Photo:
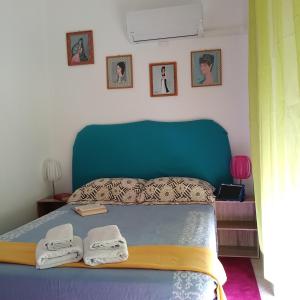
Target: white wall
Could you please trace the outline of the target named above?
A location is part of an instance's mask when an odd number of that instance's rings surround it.
[[[41,169],[43,160],[49,156],[60,160],[63,165],[63,178],[58,184],[58,191],[71,191],[71,169],[72,147],[75,135],[85,124],[123,122],[147,119],[160,120],[186,120],[200,118],[210,118],[216,120],[227,129],[234,154],[249,152],[248,106],[247,83],[247,35],[194,39],[183,39],[160,43],[156,42],[137,45],[129,45],[125,33],[125,11],[130,10],[197,2],[197,0],[90,0],[83,1],[69,0],[60,1],[54,0],[2,0],[1,4],[0,17],[1,38],[0,99],[1,108],[0,131],[0,233],[26,222],[36,217],[36,200],[49,194],[49,186],[42,180]],[[218,87],[191,88],[190,71],[190,51],[210,48],[221,48],[223,60],[223,85]],[[178,65],[178,85],[179,95],[175,97],[151,98],[149,94],[148,64],[154,62],[176,60]],[[65,32],[89,29],[94,30],[95,65],[67,67]],[[118,54],[133,54],[134,89],[106,90],[105,56]],[[204,0],[204,7],[206,14],[220,20],[224,19],[223,9],[213,9],[214,5],[219,8],[225,3],[220,0]],[[245,8],[247,0],[230,0],[230,5],[236,8],[233,14],[238,15],[240,9]],[[214,29],[215,23],[211,23],[210,29]],[[232,17],[229,9],[228,18]]]
[[[48,154],[48,143],[49,139],[48,124],[48,94],[46,84],[46,77],[44,43],[44,14],[45,2],[38,0],[19,1],[15,0],[1,1],[0,19],[1,39],[0,96],[0,205],[0,233],[22,224],[36,217],[36,200],[45,195],[48,189],[42,179],[41,172],[42,161]]]
[[[72,145],[76,134],[83,126],[93,123],[115,123],[147,119],[158,120],[185,120],[201,118],[210,118],[220,123],[228,131],[233,154],[249,154],[248,98],[247,89],[247,35],[240,35],[199,39],[190,39],[174,40],[166,42],[155,42],[133,45],[128,42],[125,33],[125,13],[127,9],[133,9],[149,7],[151,1],[115,0],[91,1],[68,1],[60,2],[58,10],[55,1],[48,1],[47,14],[49,22],[47,38],[49,54],[50,87],[53,104],[53,113],[55,121],[52,125],[53,132],[52,139],[54,157],[63,162],[63,169],[64,177],[58,184],[60,191],[71,191],[71,169]],[[190,69],[190,52],[194,50],[207,49],[221,48],[223,61],[223,86],[191,88]],[[148,63],[161,61],[177,61],[178,73],[178,97],[150,98],[149,93]],[[68,67],[66,55],[65,32],[92,29],[94,33],[95,65]],[[133,54],[134,89],[106,90],[106,73],[105,56],[120,54]],[[222,14],[222,10],[215,10],[215,17]],[[178,5],[184,1],[176,1]]]

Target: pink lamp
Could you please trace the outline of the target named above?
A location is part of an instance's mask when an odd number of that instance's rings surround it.
[[[230,167],[231,175],[235,178],[240,180],[240,184],[242,183],[242,179],[246,179],[250,177],[252,169],[250,157],[242,155],[237,155],[239,156],[233,156],[231,160]]]

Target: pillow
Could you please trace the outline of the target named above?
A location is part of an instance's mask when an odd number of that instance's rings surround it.
[[[215,189],[212,185],[207,182],[203,180],[193,178],[181,177],[161,177],[156,179],[148,180],[145,184],[139,202],[145,204],[183,204],[206,203],[212,203],[215,201],[215,197],[213,193]]]
[[[142,179],[124,178],[102,178],[90,182],[83,186],[79,188],[72,194],[68,200],[69,203],[75,202],[88,203],[98,201],[103,204],[136,204],[140,202],[139,200],[143,186],[146,181]]]

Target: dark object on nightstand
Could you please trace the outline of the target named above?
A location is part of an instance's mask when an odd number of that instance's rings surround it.
[[[217,196],[218,199],[223,200],[240,201],[240,202],[244,201],[245,193],[245,188],[244,184],[221,184],[218,191]]]
[[[37,203],[37,207],[38,217],[40,217],[53,211],[67,204],[66,203],[66,202],[61,200],[55,199],[54,200],[52,196],[50,196],[43,199],[38,200]],[[66,196],[68,194],[65,194],[65,198]]]

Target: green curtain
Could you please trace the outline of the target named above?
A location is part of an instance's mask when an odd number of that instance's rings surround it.
[[[274,283],[276,292],[276,286],[282,285],[282,275],[278,267],[287,270],[290,263],[294,264],[299,256],[299,249],[295,243],[299,236],[300,220],[300,91],[300,0],[249,0],[249,88],[251,147],[253,166],[254,188],[255,193],[260,246],[263,254],[265,277]]]

